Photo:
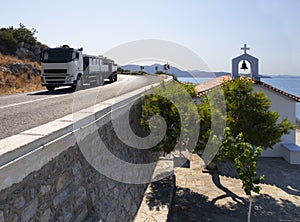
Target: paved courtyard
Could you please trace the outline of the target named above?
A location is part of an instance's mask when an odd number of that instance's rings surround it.
[[[236,177],[234,167],[225,162],[218,164],[220,172],[208,173],[204,173],[201,168],[202,160],[198,155],[195,154],[190,157],[190,168],[179,168],[175,171],[176,179],[176,192],[171,209],[170,221],[247,221],[247,214],[249,206],[249,202],[247,197],[242,189],[242,182]],[[300,221],[300,165],[291,165],[281,158],[261,158],[258,162],[258,174],[265,174],[265,180],[261,185],[262,189],[260,195],[254,195],[254,199],[251,216],[251,221]]]

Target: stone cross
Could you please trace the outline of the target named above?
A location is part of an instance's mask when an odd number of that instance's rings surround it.
[[[244,50],[244,54],[247,54],[247,50],[250,50],[250,48],[247,48],[247,44],[244,44],[244,47],[240,49],[243,50]]]

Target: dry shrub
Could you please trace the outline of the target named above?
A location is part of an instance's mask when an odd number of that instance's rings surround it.
[[[4,79],[4,74],[1,70],[0,72],[0,82],[2,83]]]
[[[34,67],[38,68],[39,69],[41,68],[40,64],[37,62],[33,62],[29,60],[26,59],[22,60],[21,60],[16,57],[12,56],[8,56],[4,55],[1,53],[0,54],[0,66],[3,65],[7,65],[13,63],[30,64]]]
[[[5,77],[4,83],[6,84],[4,85],[6,88],[10,88],[15,86],[15,81],[16,77],[10,74],[7,74]]]
[[[39,85],[40,87],[41,83],[41,76],[35,76],[34,78],[36,79],[34,80],[36,85]]]
[[[22,88],[26,86],[26,74],[21,75],[18,79],[17,77],[16,82],[15,86],[17,89]]]
[[[5,95],[19,93],[40,90],[45,88],[41,86],[41,79],[40,75],[33,75],[32,71],[28,70],[27,72],[23,73],[5,73],[1,71],[0,72],[0,95]],[[41,67],[39,63],[38,62],[34,62],[24,59],[26,60],[21,60],[15,57],[11,56],[4,56],[4,55],[0,53],[0,66],[8,66],[13,63],[27,64],[31,64],[34,68],[40,69]]]

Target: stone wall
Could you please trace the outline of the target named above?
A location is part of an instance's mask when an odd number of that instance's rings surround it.
[[[127,184],[115,181],[103,175],[94,169],[86,160],[79,148],[78,143],[57,156],[39,170],[31,173],[23,181],[8,188],[0,192],[0,222],[9,221],[73,221],[133,221],[144,195],[147,184]],[[105,144],[109,146],[110,151],[119,158],[133,163],[152,162],[157,160],[157,154],[144,150],[134,149],[121,142],[115,134],[111,121],[99,128],[98,132]],[[138,121],[139,118],[137,106],[134,106],[131,123],[131,127],[137,131],[139,130]]]

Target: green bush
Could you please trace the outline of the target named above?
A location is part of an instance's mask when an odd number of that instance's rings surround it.
[[[7,53],[11,54],[15,53],[15,52],[17,48],[17,43],[18,43],[16,39],[14,38],[13,34],[13,30],[11,29],[1,29],[0,32],[0,46],[2,49],[2,53]]]
[[[193,149],[196,144],[191,144],[191,142],[198,132],[194,132],[191,126],[199,124],[199,120],[197,110],[190,97],[195,97],[196,93],[194,87],[185,85],[175,81],[166,85],[163,81],[160,87],[154,88],[150,92],[145,95],[144,101],[142,107],[142,112],[141,125],[146,131],[150,133],[150,129],[160,128],[160,125],[151,124],[149,120],[154,116],[160,116],[164,118],[167,126],[166,133],[162,141],[155,147],[152,149],[169,153],[174,150],[177,144],[178,144],[179,149]]]
[[[30,30],[24,25],[21,23],[20,23],[18,28],[15,28],[13,31],[13,35],[15,39],[19,42],[24,42],[30,44],[35,45],[37,41],[36,37],[34,36],[37,32],[37,30],[33,28]]]
[[[38,39],[34,36],[37,32],[37,30],[33,28],[31,30],[21,23],[20,23],[18,28],[11,27],[5,28],[1,28],[0,31],[0,52],[4,54],[15,55],[15,53],[18,47],[18,43],[23,42],[27,44],[39,47],[42,50],[49,47],[46,45],[40,42],[36,40]]]

